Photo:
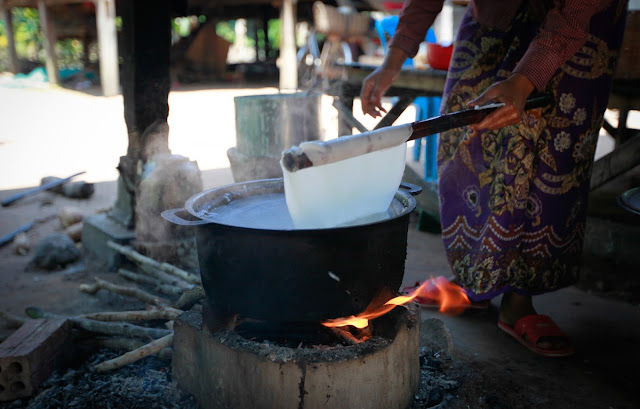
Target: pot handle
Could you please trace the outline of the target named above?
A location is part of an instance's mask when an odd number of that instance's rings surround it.
[[[164,219],[170,222],[178,225],[187,226],[192,226],[205,224],[210,223],[209,221],[200,219],[198,220],[186,220],[181,217],[176,213],[186,211],[182,208],[173,209],[162,211],[161,215]]]
[[[417,196],[418,195],[422,192],[423,188],[417,185],[412,184],[405,182],[401,182],[399,186],[402,189],[407,190],[409,194],[413,196]]]

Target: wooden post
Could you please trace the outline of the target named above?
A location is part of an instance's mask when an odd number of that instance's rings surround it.
[[[9,71],[15,74],[18,73],[19,67],[17,55],[15,45],[15,39],[13,29],[11,9],[4,6],[4,1],[0,1],[0,19],[4,20],[7,31],[7,35],[9,56]]]
[[[55,51],[56,37],[55,27],[49,13],[45,0],[38,0],[38,9],[44,40],[44,44],[46,55],[46,69],[50,83],[56,85],[60,84],[59,74],[56,53]]]
[[[97,36],[98,36],[100,73],[101,84],[104,96],[113,96],[119,94],[119,76],[118,61],[117,38],[117,33],[115,21],[116,14],[114,0],[94,0],[96,8]]]
[[[281,33],[280,56],[279,79],[279,88],[293,90],[297,89],[297,65],[296,54],[295,31],[295,12],[297,0],[284,0],[281,9]]]

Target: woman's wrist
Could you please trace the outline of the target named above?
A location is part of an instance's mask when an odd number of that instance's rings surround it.
[[[408,57],[408,54],[399,48],[394,47],[390,47],[383,63],[382,66],[383,69],[399,71]]]

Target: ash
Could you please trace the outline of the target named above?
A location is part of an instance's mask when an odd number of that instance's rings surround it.
[[[167,409],[197,409],[198,405],[193,397],[179,389],[176,382],[171,380],[170,363],[162,361],[155,357],[151,356],[117,370],[104,374],[99,374],[91,367],[105,360],[117,357],[121,353],[111,350],[101,350],[85,360],[79,368],[57,371],[42,385],[38,394],[30,400],[18,400],[0,407],[10,409],[54,409],[58,408],[85,409],[117,409],[121,408],[132,409],[148,409],[152,408]]]
[[[420,385],[419,390],[410,409],[435,408],[442,408],[449,407],[449,403],[455,398],[457,389],[459,385],[458,381],[453,379],[449,379],[451,375],[447,373],[453,362],[451,357],[438,350],[425,347],[420,347]]]

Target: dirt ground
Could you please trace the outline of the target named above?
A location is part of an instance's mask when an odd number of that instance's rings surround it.
[[[444,316],[433,310],[422,310],[423,318],[437,318],[444,321],[453,339],[452,357],[441,369],[458,382],[455,398],[442,407],[469,408],[640,408],[637,392],[637,369],[640,365],[640,306],[572,288],[538,297],[538,312],[550,314],[573,338],[578,352],[570,359],[545,359],[531,353],[499,331],[496,325],[498,299],[488,311],[471,311],[459,316]],[[89,200],[74,200],[50,193],[40,193],[0,209],[0,236],[40,217],[54,215],[66,206],[75,206],[87,216],[113,204],[116,196],[115,171],[119,156],[126,152],[126,129],[122,115],[122,97],[105,98],[66,90],[0,88],[0,200],[38,184],[41,177],[52,175],[62,177],[81,171],[88,172],[77,179],[95,183],[96,192]],[[235,145],[234,132],[233,96],[273,92],[273,88],[210,87],[203,89],[175,89],[170,96],[170,145],[173,152],[198,160],[206,189],[233,182],[225,151]],[[114,278],[114,274],[86,253],[75,269],[40,273],[29,268],[30,255],[14,255],[11,244],[0,248],[0,309],[22,316],[26,306],[38,306],[54,313],[66,315],[105,310],[134,308],[139,305],[122,297],[99,293],[95,297],[79,291],[78,284],[92,281],[94,276]],[[439,235],[417,231],[415,216],[410,230],[405,285],[435,275],[448,274],[448,267]],[[63,228],[55,217],[32,228],[27,235],[32,243]],[[334,132],[335,114],[327,109],[326,133]],[[0,329],[0,339],[10,335],[10,330]]]

